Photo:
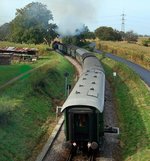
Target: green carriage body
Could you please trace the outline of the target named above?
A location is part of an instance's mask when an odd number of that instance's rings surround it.
[[[102,138],[104,133],[103,118],[103,113],[101,113],[96,109],[92,107],[88,107],[84,106],[80,107],[69,107],[68,108],[65,112],[65,129],[66,141],[79,142],[92,142],[94,141],[99,143],[101,138],[101,136]]]

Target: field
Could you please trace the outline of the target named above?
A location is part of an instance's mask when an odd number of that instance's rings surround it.
[[[4,89],[0,91],[0,161],[20,161],[35,160],[36,155],[39,153],[41,147],[44,143],[52,131],[55,124],[55,109],[57,105],[60,105],[64,98],[64,72],[70,72],[70,83],[72,83],[73,75],[74,71],[74,67],[60,55],[54,52],[47,52],[48,54],[43,58],[39,64],[46,62],[45,64],[33,72],[23,77],[15,83]],[[14,75],[9,76],[9,74],[3,73],[3,76],[9,77],[9,79],[18,74],[21,73],[20,70],[25,71],[35,67],[37,64],[32,65],[28,64],[17,65],[11,66],[10,70],[14,71]],[[6,65],[5,71],[9,70]],[[0,73],[4,71],[0,70]],[[41,145],[38,148],[37,145]]]
[[[10,46],[22,48],[26,47],[29,48],[36,48],[40,51],[38,53],[39,57],[38,61],[34,62],[30,62],[26,63],[28,62],[15,63],[11,65],[0,65],[0,86],[7,82],[13,78],[19,76],[19,75],[24,73],[32,69],[36,68],[41,65],[45,63],[50,59],[44,54],[47,53],[47,46],[45,45],[37,45],[29,44],[31,45],[23,44],[17,44],[10,42],[6,42],[0,41],[0,47],[10,47]]]
[[[97,49],[102,50],[102,51],[112,53],[119,56],[129,60],[142,66],[145,68],[150,70],[150,47],[145,47],[139,44],[133,44],[125,42],[119,42],[105,41],[101,41],[97,40],[96,43]]]
[[[0,65],[0,86],[1,86],[12,79],[22,74],[24,74],[29,71],[33,69],[39,68],[41,66],[47,64],[45,63],[49,63],[49,57],[42,55],[44,56],[40,56],[40,59],[39,57],[38,61],[31,63],[33,62],[23,63],[25,62],[21,63],[17,63],[10,65]],[[53,53],[52,51],[51,53]]]
[[[47,47],[43,45],[35,46],[31,47],[38,47],[41,58],[38,62],[34,63],[20,64],[15,64],[8,66],[0,66],[0,85],[22,73],[37,68],[35,67],[42,66],[33,72],[24,76],[15,83],[0,91],[0,161],[34,161],[42,146],[52,131],[55,124],[55,107],[63,103],[64,95],[64,74],[66,71],[70,73],[70,83],[73,83],[73,73],[75,72],[73,66],[69,63],[61,56],[54,52],[46,52]],[[120,132],[120,146],[122,150],[122,160],[127,161],[148,161],[150,150],[150,92],[148,89],[136,74],[124,65],[121,64],[97,54],[97,55],[103,64],[106,72],[106,76],[110,83],[113,89],[115,103],[118,113]],[[3,46],[16,46],[16,44],[8,43],[4,42]],[[117,72],[117,76],[114,78],[112,74],[113,70]]]
[[[7,82],[11,79],[27,71],[32,69],[33,67],[30,65],[26,64],[26,65],[17,64],[15,65],[0,65],[0,86]]]
[[[97,56],[102,62],[104,66],[106,72],[106,76],[109,81],[110,82],[113,89],[114,97],[115,102],[118,113],[119,120],[120,136],[120,146],[122,150],[122,160],[127,161],[147,161],[149,160],[150,148],[150,91],[140,79],[138,75],[137,75],[130,69],[126,66],[122,64],[107,58],[101,58],[103,57],[97,54]],[[114,78],[112,72],[116,71],[118,75]]]

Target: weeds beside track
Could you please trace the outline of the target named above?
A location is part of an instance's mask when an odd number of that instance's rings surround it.
[[[122,64],[112,60],[108,58],[103,58],[101,57],[103,56],[97,55],[101,60],[104,66],[106,72],[106,76],[111,84],[113,88],[114,98],[116,102],[116,107],[118,112],[120,128],[120,138],[121,140],[120,145],[122,149],[122,152],[123,160],[138,161],[136,160],[145,161],[149,159],[150,145],[150,116],[149,118],[150,112],[150,93],[148,89],[138,75],[136,74],[130,69],[126,66]],[[117,74],[117,77],[113,77],[113,74],[114,70]]]

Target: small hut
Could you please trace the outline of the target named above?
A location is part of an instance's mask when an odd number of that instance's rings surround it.
[[[0,53],[0,65],[10,65],[11,64],[12,56],[13,54],[8,53],[10,54],[6,53]]]

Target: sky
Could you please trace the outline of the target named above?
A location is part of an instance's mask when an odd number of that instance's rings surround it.
[[[150,0],[1,0],[0,5],[0,25],[5,24],[3,23],[9,22],[15,18],[16,8],[24,8],[28,4],[32,2],[40,2],[43,4],[47,5],[47,9],[49,9],[52,13],[54,18],[53,22],[58,25],[62,33],[70,33],[74,30],[80,26],[81,27],[84,23],[92,31],[101,26],[108,26],[121,31],[122,25],[122,14],[125,13],[124,20],[124,31],[126,32],[132,30],[139,34],[146,35],[150,35]]]

